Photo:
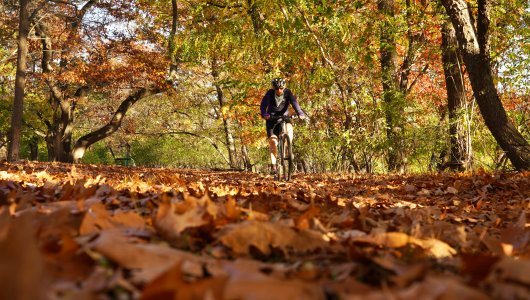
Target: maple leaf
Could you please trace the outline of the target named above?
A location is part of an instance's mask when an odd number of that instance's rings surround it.
[[[217,205],[211,201],[207,195],[201,198],[196,198],[185,194],[184,199],[185,199],[184,203],[177,204],[172,202],[165,202],[161,203],[153,221],[154,226],[158,233],[168,241],[173,241],[178,239],[183,231],[189,228],[194,228],[209,224],[216,218],[219,211],[219,209]]]

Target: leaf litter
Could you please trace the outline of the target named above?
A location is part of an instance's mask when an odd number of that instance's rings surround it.
[[[270,177],[251,173],[137,168],[49,163],[22,162],[0,165],[0,299],[214,299],[456,299],[530,299],[530,224],[528,220],[530,204],[530,173],[466,173],[415,175],[357,175],[299,174],[289,183],[272,181]]]

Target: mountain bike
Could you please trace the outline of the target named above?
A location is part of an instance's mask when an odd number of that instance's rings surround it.
[[[281,116],[277,117],[271,117],[271,120],[279,123],[274,125],[272,131],[274,132],[277,126],[281,126],[281,131],[278,137],[278,152],[277,163],[278,167],[275,176],[275,180],[282,180],[289,181],[291,177],[294,170],[294,154],[292,150],[293,144],[287,133],[286,124],[289,120],[298,118],[298,116]]]

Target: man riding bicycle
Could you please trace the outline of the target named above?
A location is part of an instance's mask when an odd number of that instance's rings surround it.
[[[292,105],[298,116],[302,119],[306,117],[299,105],[296,98],[290,90],[285,87],[286,83],[284,79],[280,78],[276,78],[271,81],[272,88],[267,91],[262,100],[260,107],[261,115],[266,121],[266,129],[269,142],[269,147],[271,163],[271,173],[276,175],[277,169],[276,164],[278,137],[282,129],[281,126],[274,126],[282,121],[277,117],[288,116],[288,109],[290,104]],[[286,128],[287,134],[292,142],[293,136],[293,127],[289,120],[287,120]]]

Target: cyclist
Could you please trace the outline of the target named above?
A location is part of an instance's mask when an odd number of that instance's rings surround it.
[[[262,100],[260,107],[261,115],[266,121],[266,129],[269,142],[269,148],[271,164],[271,173],[276,174],[277,170],[276,163],[278,136],[281,131],[281,126],[274,126],[282,121],[277,119],[274,117],[287,116],[289,105],[292,105],[297,114],[301,119],[305,119],[306,117],[299,105],[296,98],[290,90],[286,88],[286,81],[282,78],[276,78],[271,81],[272,88],[267,91]],[[286,126],[287,133],[291,141],[293,140],[293,127],[288,119]]]

